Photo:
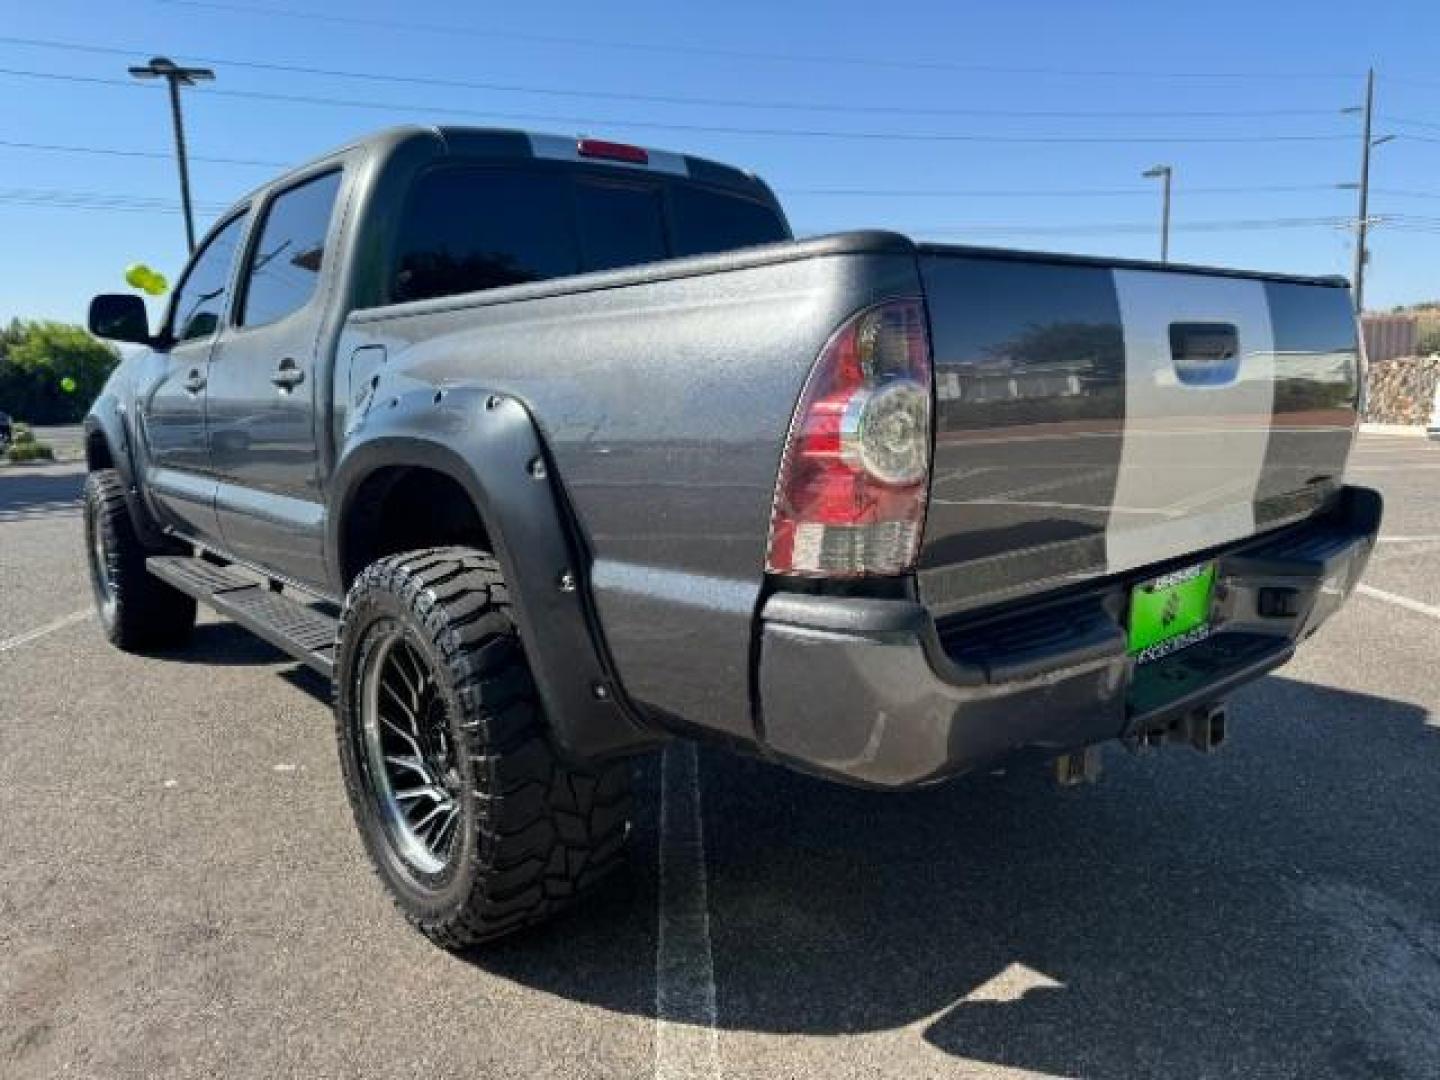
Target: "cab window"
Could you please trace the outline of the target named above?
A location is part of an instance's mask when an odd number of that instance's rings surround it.
[[[192,262],[184,282],[176,293],[172,310],[172,327],[175,341],[182,342],[212,335],[219,326],[227,301],[232,267],[248,221],[248,210],[231,219],[201,250]]]

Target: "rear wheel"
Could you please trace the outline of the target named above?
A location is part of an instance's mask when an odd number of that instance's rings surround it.
[[[181,643],[192,631],[196,617],[195,600],[149,574],[144,563],[148,555],[172,553],[180,549],[153,550],[146,547],[136,532],[127,507],[123,480],[113,468],[89,473],[84,490],[85,536],[89,574],[101,624],[110,643],[129,652]]]
[[[629,826],[629,766],[625,762],[588,766],[563,761],[549,741],[545,720],[513,620],[503,578],[493,557],[464,548],[439,548],[387,557],[365,569],[349,591],[342,617],[336,669],[336,723],[342,769],[356,822],[378,874],[404,914],[425,934],[446,948],[462,948],[504,935],[554,913],[616,866]]]

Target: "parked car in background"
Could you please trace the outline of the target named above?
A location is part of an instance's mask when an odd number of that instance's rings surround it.
[[[678,737],[701,739],[845,783],[905,790],[1025,755],[1059,758],[1065,779],[1089,776],[1098,743],[1182,741],[1208,751],[1223,741],[1226,695],[1282,664],[1351,594],[1379,529],[1380,496],[1343,482],[1361,388],[1357,327],[1345,281],[920,243],[895,233],[859,232],[795,241],[771,190],[753,174],[699,158],[595,140],[492,130],[408,128],[361,140],[266,185],[221,216],[181,277],[163,324],[152,334],[138,296],[97,296],[89,323],[96,334],[141,345],[115,371],[87,419],[86,525],[94,594],[109,639],[130,650],[183,640],[202,600],[333,679],[341,765],[355,819],[379,876],[410,921],[448,948],[483,942],[550,915],[613,868],[628,831],[629,757]]]
[[[13,422],[11,417],[7,412],[0,411],[0,449],[7,448],[13,437]]]

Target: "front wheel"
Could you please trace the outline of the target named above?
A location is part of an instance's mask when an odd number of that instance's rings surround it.
[[[105,469],[89,473],[84,490],[84,515],[88,570],[97,609],[104,632],[111,643],[128,652],[181,643],[191,632],[196,620],[196,601],[150,574],[144,565],[147,555],[163,553],[146,548],[135,529],[127,506],[123,479],[114,469]]]
[[[365,569],[350,589],[342,615],[336,666],[336,722],[342,771],[354,817],[377,872],[404,915],[444,948],[459,949],[493,939],[549,916],[616,866],[628,831],[630,766],[623,762],[586,767],[563,761],[554,748],[514,623],[504,580],[492,556],[464,548],[438,548],[387,557]]]

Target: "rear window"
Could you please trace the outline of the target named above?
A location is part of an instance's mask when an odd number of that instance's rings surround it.
[[[583,181],[577,184],[577,215],[584,265],[587,270],[597,271],[661,260],[668,256],[660,191],[652,186],[640,187]]]
[[[247,282],[243,291],[243,310],[236,325],[257,326],[274,322],[304,306],[314,293],[322,266],[326,236],[342,174],[337,169],[277,195],[267,211],[259,239],[250,257]]]
[[[579,264],[571,223],[569,177],[493,168],[452,167],[433,170],[421,176],[412,189],[402,227],[391,298],[398,303],[536,281],[578,272]]]
[[[656,177],[606,179],[568,172],[487,165],[444,165],[422,174],[413,185],[401,223],[390,287],[390,302],[420,300],[662,260],[669,257],[704,254],[788,239],[788,230],[776,210],[746,197]]]
[[[787,230],[773,209],[765,204],[744,197],[690,185],[676,185],[672,191],[674,228],[673,251],[676,256],[699,255],[788,240]]]

